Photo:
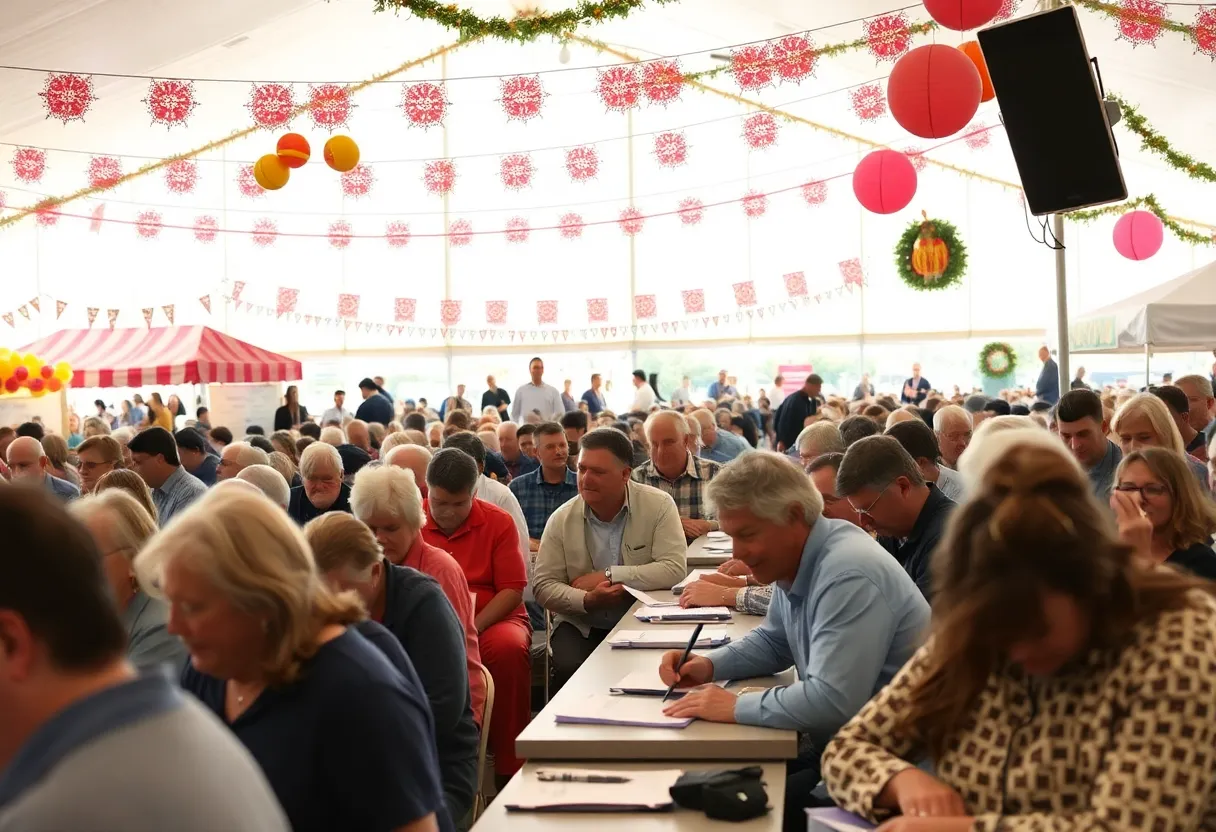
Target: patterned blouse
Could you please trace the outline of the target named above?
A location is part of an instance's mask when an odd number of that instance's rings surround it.
[[[960,793],[978,832],[1081,832],[1088,830],[1216,830],[1216,598],[1193,589],[1194,605],[1138,624],[1126,648],[1091,651],[1071,672],[1031,680],[1015,668],[993,674],[945,755],[936,762],[936,775]],[[912,683],[923,673],[931,641],[830,742],[823,756],[824,779],[834,800],[844,809],[877,821],[890,814],[873,804],[887,782],[920,755],[910,742],[891,734]]]

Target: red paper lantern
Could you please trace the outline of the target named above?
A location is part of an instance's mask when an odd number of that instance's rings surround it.
[[[910,160],[903,154],[893,150],[882,149],[871,152],[857,166],[853,175],[853,190],[860,204],[868,210],[877,214],[890,214],[901,210],[909,204],[917,191],[917,173]]]
[[[924,0],[924,6],[934,21],[947,28],[959,31],[976,29],[993,20],[1001,9],[1002,0]]]
[[[1122,215],[1116,223],[1113,232],[1113,240],[1116,250],[1125,258],[1136,261],[1145,260],[1155,255],[1163,245],[1164,233],[1162,221],[1154,214],[1148,211],[1136,210]]]
[[[981,102],[987,102],[994,98],[995,94],[985,60],[978,42],[974,41],[967,41],[958,47],[972,62],[976,68],[981,80]]]
[[[888,104],[892,115],[899,124],[911,133],[922,138],[937,139],[948,137],[965,127],[976,113],[981,99],[982,85],[979,73],[969,57],[955,48],[943,45],[925,45],[915,49],[898,60],[888,80]]]

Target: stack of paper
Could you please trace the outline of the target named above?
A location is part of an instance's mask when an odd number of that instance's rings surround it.
[[[527,812],[646,812],[669,811],[673,806],[670,789],[682,774],[681,770],[638,771],[618,770],[604,771],[563,766],[560,771],[577,777],[602,776],[629,778],[625,783],[540,781],[535,773],[524,773],[509,792],[505,806],[508,811]]]
[[[645,606],[636,612],[635,616],[638,620],[649,623],[677,623],[723,621],[729,621],[732,617],[731,610],[723,606],[684,609],[677,607],[653,607]]]
[[[581,698],[571,697],[564,701],[554,700],[556,724],[579,725],[602,725],[681,729],[691,724],[693,718],[673,718],[663,714],[664,703],[658,698],[637,697],[618,697],[607,694],[592,694]]]
[[[687,585],[695,582],[699,580],[704,576],[710,574],[714,574],[718,571],[714,569],[695,569],[684,579],[672,587],[673,594],[679,595]]]
[[[613,649],[684,649],[693,633],[693,627],[672,627],[658,630],[622,630],[614,632],[608,641]],[[699,649],[709,649],[727,644],[731,640],[725,629],[704,628],[694,648]]]
[[[657,667],[652,669],[635,671],[629,674],[616,685],[610,688],[610,693],[629,696],[664,696],[667,692],[667,685],[662,682]],[[670,698],[679,698],[688,692],[689,688],[672,690]],[[711,683],[724,688],[729,684],[729,679]]]

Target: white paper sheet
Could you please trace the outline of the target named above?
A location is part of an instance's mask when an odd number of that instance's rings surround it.
[[[672,587],[673,593],[678,594],[689,584],[696,582],[706,575],[715,574],[718,570],[707,568],[705,569],[695,569],[684,579]]]
[[[612,634],[609,641],[610,645],[638,649],[680,649],[686,646],[694,631],[694,627],[681,627],[674,626],[659,629],[641,630],[619,630]],[[706,649],[730,642],[726,629],[704,627],[695,647],[699,649]]]
[[[670,602],[658,601],[648,594],[640,590],[628,586],[624,586],[626,592],[647,607],[656,607],[661,608],[679,606],[675,601]]]
[[[684,772],[679,769],[631,772],[626,770],[601,771],[570,766],[555,766],[550,770],[582,774],[597,773],[629,777],[630,781],[626,783],[542,782],[533,774],[524,776],[508,797],[507,808],[518,811],[540,810],[599,811],[610,812],[630,809],[641,810],[655,810],[672,805],[670,788]]]

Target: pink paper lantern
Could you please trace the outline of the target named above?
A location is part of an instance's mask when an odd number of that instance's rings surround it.
[[[904,209],[911,201],[917,191],[917,173],[911,161],[902,153],[887,149],[880,149],[866,155],[855,169],[853,176],[853,190],[860,204],[868,210],[877,214],[890,214]]]
[[[1001,9],[1002,0],[923,0],[926,10],[937,23],[947,28],[959,31],[976,29],[993,20]]]
[[[1113,232],[1114,245],[1119,254],[1128,259],[1136,261],[1146,260],[1156,254],[1163,244],[1164,230],[1161,220],[1154,214],[1148,211],[1136,210],[1122,215],[1116,223]]]
[[[911,133],[922,138],[939,139],[950,136],[964,128],[975,114],[981,101],[982,81],[974,63],[964,53],[953,47],[942,45],[926,45],[914,49],[898,60],[888,80],[888,104],[892,115],[899,124]]]

